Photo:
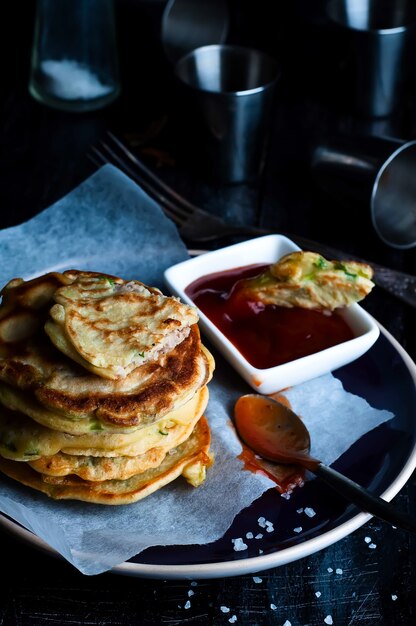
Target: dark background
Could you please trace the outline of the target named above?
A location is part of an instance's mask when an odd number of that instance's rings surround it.
[[[86,114],[69,114],[44,107],[30,97],[27,90],[35,3],[30,0],[10,2],[2,6],[1,29],[1,146],[0,226],[5,227],[21,223],[70,191],[96,169],[87,156],[89,148],[103,138],[107,129],[115,131],[169,182],[197,204],[236,223],[251,223],[308,236],[379,263],[412,273],[416,271],[415,251],[395,251],[381,242],[372,230],[367,206],[328,194],[314,179],[310,166],[313,148],[334,132],[383,134],[408,139],[414,138],[416,113],[414,93],[416,75],[410,76],[402,102],[394,117],[382,120],[367,120],[352,114],[348,74],[343,66],[344,38],[326,21],[323,2],[230,1],[230,31],[227,41],[258,47],[279,58],[282,66],[269,159],[264,174],[257,184],[226,187],[211,182],[209,172],[201,169],[185,124],[178,124],[179,95],[170,64],[164,56],[159,31],[164,2],[121,0],[116,1],[122,94],[114,104],[100,111]],[[291,564],[259,574],[261,583],[248,576],[202,581],[192,588],[189,581],[152,581],[108,574],[87,578],[65,563],[25,545],[2,530],[0,537],[4,580],[0,597],[0,624],[226,624],[235,613],[238,623],[248,626],[290,623],[294,626],[324,624],[324,617],[332,614],[335,625],[409,625],[415,623],[415,538],[374,519],[348,537],[314,555]],[[414,359],[416,352],[414,325],[416,311],[376,288],[364,305],[401,343]],[[395,499],[398,507],[416,514],[414,476]],[[370,536],[378,548],[370,551],[363,538]],[[230,613],[222,613],[220,606],[230,607]],[[342,568],[343,575],[335,575],[335,568]],[[192,607],[183,608],[189,598]],[[188,598],[190,588],[196,593]]]

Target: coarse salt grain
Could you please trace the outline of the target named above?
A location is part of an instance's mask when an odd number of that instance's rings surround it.
[[[272,604],[271,602],[270,607],[272,610],[276,610],[277,608],[277,607],[273,602]]]
[[[234,615],[230,617],[228,621],[230,622],[228,623],[235,623],[237,621],[237,617],[234,613]]]
[[[306,507],[304,510],[304,512],[307,516],[311,518],[315,516],[316,514],[315,510],[314,509],[310,507]]]
[[[339,568],[338,567],[335,571],[336,574],[341,575],[343,574],[343,569]]]
[[[333,568],[329,567],[327,569],[328,573],[332,573],[333,572]]]
[[[292,530],[296,533],[298,533],[302,532],[303,528],[302,530],[302,527],[297,527]]]
[[[288,620],[286,620],[283,625],[284,626],[292,626],[290,621]]]
[[[364,538],[364,540],[368,545],[371,541],[371,538],[367,536]]]
[[[263,538],[263,534],[262,533],[259,533],[253,538],[257,539],[261,539]]]
[[[260,556],[262,554],[263,554],[264,551],[261,549],[260,548],[258,552]]]
[[[322,595],[320,591],[316,591],[315,594],[315,596],[318,598],[322,596],[320,595]]]
[[[57,96],[66,100],[88,99],[101,97],[111,93],[112,87],[101,83],[97,75],[93,73],[74,60],[56,60],[50,59],[42,62],[41,67],[42,73],[47,77],[50,90]]]
[[[188,590],[188,597],[192,597],[194,595],[194,591],[192,590]]]
[[[236,538],[231,540],[234,545],[234,550],[237,551],[243,551],[247,549],[248,547],[248,545],[244,543],[243,539],[240,537],[241,538]]]
[[[253,539],[254,536],[252,532],[247,532],[246,534],[246,538],[249,539]]]
[[[375,549],[377,546],[375,543],[371,543],[367,546],[371,549]]]
[[[328,626],[329,624],[329,626],[333,624],[333,619],[331,615],[327,615],[324,619],[324,621]]]
[[[274,527],[272,522],[268,521],[266,521],[266,532],[268,532],[269,533],[274,531]]]
[[[185,603],[184,607],[185,609],[189,609],[191,607],[191,603],[189,600]]]
[[[230,612],[230,608],[226,606],[222,605],[224,606],[220,606],[220,608],[221,612],[225,613],[229,613]]]
[[[262,578],[258,577],[254,576],[256,577],[253,577],[253,581],[257,584],[261,583],[262,582]]]
[[[281,494],[281,497],[287,500],[289,500],[291,496],[291,494],[287,492]]]
[[[198,582],[197,584],[197,581],[193,581],[189,584],[191,584],[191,586],[197,586]]]
[[[257,521],[259,525],[261,528],[265,528],[266,526],[266,519],[263,517],[259,517]]]
[[[398,597],[397,595],[393,594],[392,593],[391,597],[393,601],[396,601]]]
[[[300,508],[295,511],[299,514],[303,513],[304,510],[303,507]]]

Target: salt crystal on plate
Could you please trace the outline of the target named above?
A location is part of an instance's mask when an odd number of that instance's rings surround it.
[[[228,623],[235,623],[237,621],[237,617],[236,615],[232,615],[234,616],[230,617],[228,621],[230,622]]]
[[[255,537],[255,539],[259,539],[263,538],[263,534],[262,533],[258,533]]]
[[[337,568],[335,571],[335,573],[340,575],[343,574],[343,570],[341,568]]]
[[[194,591],[192,590],[188,590],[188,597],[190,597],[194,595]]]
[[[292,530],[296,533],[298,533],[302,532],[303,528],[302,530],[302,527],[297,527]]]
[[[393,594],[392,593],[391,597],[393,601],[396,601],[398,597],[397,595]]]
[[[230,608],[226,606],[222,605],[224,606],[220,606],[220,610],[224,613],[228,613],[230,612]]]
[[[254,576],[256,577],[253,577],[253,581],[257,584],[261,583],[262,582],[262,578],[258,577]]]
[[[276,610],[277,608],[277,607],[273,602],[272,604],[271,602],[270,607],[272,610]]]
[[[322,596],[320,595],[322,595],[320,591],[316,591],[318,592],[315,592],[315,596],[318,598]]]
[[[248,547],[248,545],[243,542],[242,538],[236,538],[231,540],[234,545],[234,550],[237,551],[242,551],[247,549]]]
[[[331,615],[329,615],[324,618],[324,622],[329,625],[329,626],[333,624],[333,619]]]
[[[377,547],[375,543],[370,543],[368,547],[371,549],[375,549]]]
[[[371,538],[367,536],[364,538],[364,540],[367,544],[371,543]]]
[[[288,620],[287,619],[283,625],[284,626],[292,626],[290,621]]]
[[[311,518],[315,516],[316,514],[315,510],[314,509],[310,507],[306,507],[304,510],[304,512],[307,516]]]
[[[333,572],[333,568],[329,567],[327,569],[328,573],[332,573]]]
[[[248,539],[252,539],[254,536],[252,532],[247,532],[246,534],[246,538]]]
[[[191,602],[188,600],[184,606],[185,609],[189,609],[191,606]]]

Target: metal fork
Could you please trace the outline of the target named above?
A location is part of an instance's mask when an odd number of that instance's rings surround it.
[[[188,242],[204,243],[232,236],[248,238],[274,233],[275,231],[252,226],[228,225],[223,219],[208,212],[193,204],[169,186],[142,162],[112,133],[108,132],[108,140],[101,142],[99,146],[92,146],[88,157],[98,166],[110,163],[122,170],[158,202],[166,215],[175,223],[182,238]],[[280,233],[288,237],[303,249],[317,252],[328,258],[342,260],[354,260],[371,265],[374,271],[374,283],[411,306],[416,307],[416,276],[385,267],[304,237],[285,233]]]

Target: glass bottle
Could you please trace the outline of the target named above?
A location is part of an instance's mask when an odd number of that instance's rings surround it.
[[[118,97],[120,89],[113,0],[38,0],[37,5],[29,87],[30,94],[41,103],[62,110],[80,112],[98,109],[110,103]]]

